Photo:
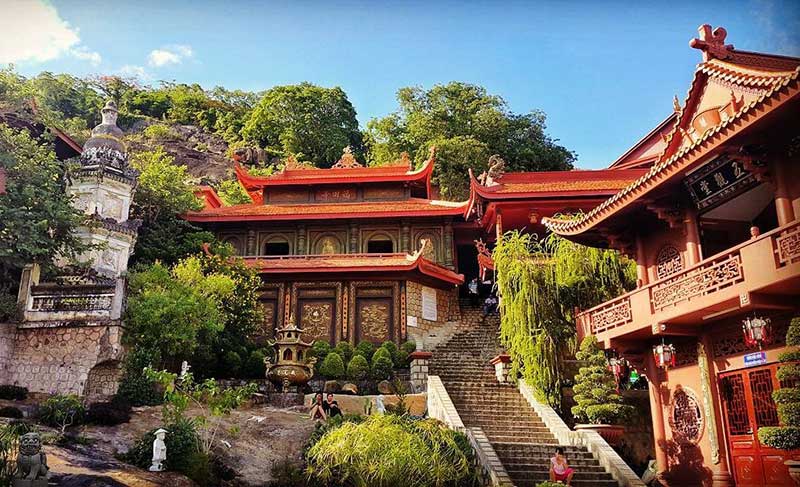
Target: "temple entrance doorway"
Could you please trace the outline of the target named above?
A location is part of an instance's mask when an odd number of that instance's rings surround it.
[[[468,296],[467,284],[475,277],[479,277],[479,273],[477,257],[477,251],[474,244],[466,244],[462,245],[458,244],[456,249],[457,257],[457,268],[458,272],[464,275],[464,285],[459,286],[459,297],[465,300]]]
[[[777,363],[765,366],[719,374],[720,394],[722,398],[724,419],[726,427],[728,448],[731,456],[731,467],[738,487],[774,487],[794,485],[783,462],[790,457],[783,451],[760,445],[757,433],[759,427],[779,425],[777,409],[772,397],[772,392],[781,386],[776,377]]]

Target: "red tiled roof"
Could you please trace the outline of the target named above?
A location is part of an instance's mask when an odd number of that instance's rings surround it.
[[[261,257],[244,258],[247,264],[258,269],[260,273],[281,274],[287,274],[307,272],[319,273],[366,272],[378,271],[383,272],[418,272],[422,275],[452,284],[458,284],[463,283],[464,276],[424,258],[419,251],[412,255],[403,253],[379,254],[349,254]]]
[[[190,221],[231,221],[254,220],[280,220],[334,218],[377,218],[384,217],[458,215],[462,214],[467,202],[453,202],[411,198],[407,200],[393,201],[322,204],[315,203],[275,205],[271,204],[247,204],[222,207],[187,213],[184,217]]]
[[[503,174],[488,186],[482,184],[473,178],[473,187],[478,194],[486,199],[492,199],[525,196],[540,196],[544,197],[557,196],[561,193],[565,196],[579,195],[583,192],[595,193],[604,191],[615,192],[623,188],[646,172],[642,169],[607,169],[605,170],[585,170],[509,173]]]

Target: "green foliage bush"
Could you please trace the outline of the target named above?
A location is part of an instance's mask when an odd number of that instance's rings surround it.
[[[334,351],[340,355],[344,363],[348,363],[352,358],[354,352],[353,348],[349,342],[341,341],[335,347]]]
[[[174,134],[172,130],[168,125],[162,124],[154,124],[150,125],[143,130],[143,135],[152,141],[161,141],[170,139],[174,138]]]
[[[307,473],[311,479],[328,486],[358,485],[376,487],[428,487],[449,485],[468,486],[476,485],[476,476],[472,466],[473,452],[461,434],[454,432],[435,419],[415,420],[393,415],[373,415],[358,423],[345,421],[339,426],[328,430],[306,451]]]
[[[778,361],[783,362],[800,362],[800,350],[796,349],[793,349],[780,353],[778,357]]]
[[[163,428],[169,432],[164,439],[167,449],[167,459],[164,465],[165,469],[190,474],[192,466],[191,464],[192,454],[199,451],[199,440],[194,422],[186,418],[182,418],[176,422],[168,424]],[[151,465],[152,455],[152,446],[155,439],[155,431],[159,428],[154,428],[143,435],[136,443],[122,458],[126,462],[145,469]]]
[[[27,388],[14,385],[0,385],[0,399],[13,400],[23,400],[27,398],[28,392]]]
[[[368,378],[370,371],[370,366],[365,357],[356,353],[350,361],[347,367],[347,379],[359,381]]]
[[[222,369],[226,371],[227,378],[233,378],[238,376],[242,367],[242,360],[240,356],[237,352],[233,351],[228,351],[223,355],[222,362]]]
[[[19,437],[24,434],[33,431],[33,426],[29,423],[21,421],[11,421],[6,424],[0,425],[0,486],[7,487],[11,485],[11,480],[16,470],[17,464],[17,455],[19,443]]]
[[[131,405],[118,396],[114,400],[106,402],[99,402],[90,404],[86,414],[86,422],[93,424],[111,426],[129,422],[131,415]]]
[[[783,387],[773,392],[772,397],[777,404],[778,415],[782,426],[776,427],[763,427],[758,430],[759,441],[763,444],[773,448],[785,450],[794,450],[800,448],[800,386]],[[790,322],[786,337],[786,344],[795,348],[781,354],[782,365],[778,368],[776,375],[780,382],[790,382],[800,377],[800,365],[793,363],[800,352],[800,325],[800,317],[794,317]]]
[[[370,361],[375,351],[376,347],[372,342],[366,341],[361,341],[357,346],[354,353],[362,356],[368,361]]]
[[[344,363],[340,355],[334,352],[330,352],[324,359],[320,368],[320,373],[324,376],[330,379],[340,379],[345,377],[345,368]]]
[[[576,421],[587,421],[592,424],[616,424],[622,422],[628,418],[632,411],[632,406],[622,404],[622,399],[616,390],[616,383],[613,375],[607,367],[605,355],[598,345],[597,339],[593,336],[587,336],[583,340],[576,358],[587,365],[579,368],[579,372],[575,377],[575,385],[573,386],[575,405],[571,410]]]
[[[133,347],[127,354],[123,362],[123,373],[118,390],[117,395],[133,406],[149,406],[161,404],[163,398],[162,394],[158,391],[154,382],[143,374],[145,367],[157,365],[161,358],[157,351],[148,350],[142,347]]]
[[[392,363],[393,363],[391,352],[387,349],[382,346],[375,351],[375,352],[372,357],[371,362],[374,363],[377,358],[382,357],[386,358],[387,359]]]
[[[401,362],[397,365],[400,367],[405,367],[409,366],[410,362],[409,355],[415,351],[416,351],[416,346],[415,342],[411,341],[405,341],[401,346],[398,352],[398,361]]]
[[[536,487],[563,487],[564,485],[563,483],[557,482],[545,481],[536,484]]]
[[[243,374],[245,378],[258,379],[263,379],[266,373],[264,360],[265,356],[264,352],[260,350],[252,350],[250,353],[243,367],[244,369]]]
[[[395,366],[399,366],[398,359],[399,359],[398,352],[398,347],[394,342],[390,341],[385,341],[380,347],[386,349],[389,353],[393,363]]]
[[[371,369],[371,375],[374,380],[386,380],[391,378],[393,373],[393,365],[391,360],[388,356],[380,354],[376,352],[373,357]]]
[[[85,418],[85,408],[80,398],[76,395],[67,395],[57,394],[50,397],[40,404],[39,411],[39,420],[44,424],[53,427],[61,428],[62,432],[68,427],[82,424]]]

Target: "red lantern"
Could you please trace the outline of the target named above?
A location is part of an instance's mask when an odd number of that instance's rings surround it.
[[[661,368],[675,367],[676,357],[675,347],[671,344],[666,344],[662,343],[653,347],[653,352],[656,365]]]
[[[763,345],[767,345],[771,343],[772,339],[770,327],[771,320],[768,318],[763,318],[754,316],[753,318],[746,318],[742,323],[745,341],[745,342],[748,347],[753,348],[757,346],[760,350]]]

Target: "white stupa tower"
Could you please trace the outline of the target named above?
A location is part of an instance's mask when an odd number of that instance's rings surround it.
[[[103,277],[117,278],[127,270],[128,260],[134,246],[140,221],[128,219],[136,182],[137,172],[129,166],[126,148],[122,139],[123,133],[116,123],[118,111],[114,101],[108,101],[101,111],[102,123],[93,129],[90,139],[85,143],[80,159],[80,168],[71,178],[67,191],[74,197],[74,205],[91,217],[91,224],[80,228],[79,235],[85,242],[93,244],[97,247],[79,260]]]

